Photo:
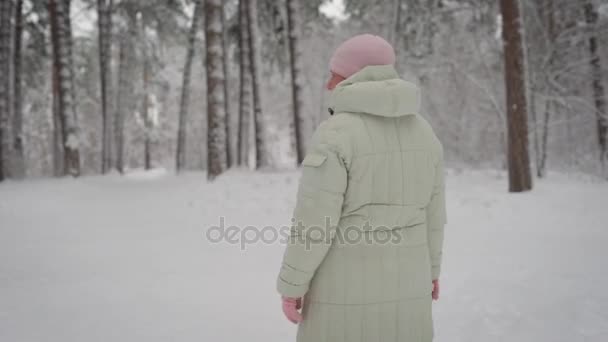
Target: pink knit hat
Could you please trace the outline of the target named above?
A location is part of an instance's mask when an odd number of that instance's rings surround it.
[[[345,78],[347,78],[367,66],[372,65],[393,65],[396,59],[394,50],[390,43],[378,36],[367,34],[363,34],[352,37],[341,44],[334,53],[330,61],[330,70],[335,73]]]

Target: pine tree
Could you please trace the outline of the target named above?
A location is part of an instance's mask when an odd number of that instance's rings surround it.
[[[298,44],[298,26],[299,20],[296,0],[286,0],[287,23],[288,29],[288,40],[290,63],[291,85],[293,120],[293,143],[298,164],[302,163],[305,153],[305,148],[303,140],[303,135],[304,122],[302,116],[301,83],[300,74],[301,74],[300,63],[300,54]]]
[[[195,48],[196,38],[199,26],[200,17],[202,14],[202,5],[201,0],[196,0],[193,16],[188,35],[188,43],[185,62],[183,70],[182,87],[180,102],[178,130],[176,160],[176,170],[179,171],[186,167],[186,139],[187,135],[186,124],[188,117],[191,87],[192,64],[195,52]]]
[[[247,165],[249,152],[249,136],[251,117],[251,109],[252,94],[251,89],[252,85],[250,69],[249,50],[249,39],[250,39],[246,12],[247,8],[245,2],[249,0],[239,0],[238,9],[239,35],[239,105],[238,117],[237,138],[237,154],[238,164],[241,166]]]
[[[119,42],[118,83],[118,88],[114,121],[113,133],[115,141],[115,165],[117,170],[122,174],[125,169],[125,120],[127,116],[132,115],[135,110],[135,83],[137,62],[136,57],[135,45],[138,38],[137,23],[137,9],[131,4],[126,3],[123,8],[124,16],[126,23],[126,30],[121,34]]]
[[[528,133],[527,124],[524,61],[520,23],[520,18],[518,1],[506,0],[500,0],[502,19],[502,31],[504,46],[504,61],[506,96],[508,132],[508,156],[509,178],[509,191],[514,192],[529,191],[532,187],[528,149]]]
[[[224,149],[226,148],[225,126],[224,87],[225,77],[223,67],[224,50],[223,46],[223,30],[221,17],[223,9],[222,0],[205,0],[205,32],[206,54],[207,94],[207,172],[208,180],[213,180],[225,170],[226,166],[226,153]]]
[[[223,71],[225,76],[224,89],[224,102],[225,118],[226,154],[226,158],[227,168],[230,168],[232,165],[232,152],[231,133],[231,129],[229,88],[229,84],[230,76],[229,78],[228,57],[228,51],[227,42],[228,38],[227,33],[225,13],[225,8],[223,8],[221,13],[222,27],[222,41],[224,52],[222,63]]]
[[[101,159],[102,163],[101,168],[102,173],[106,173],[112,166],[111,126],[111,122],[109,106],[111,78],[110,68],[109,64],[111,56],[111,27],[113,0],[98,0],[97,6],[98,14],[98,42],[99,62],[101,102],[102,130],[102,146]]]
[[[0,182],[9,176],[9,163],[10,149],[9,126],[8,122],[10,117],[10,89],[11,85],[9,76],[11,65],[10,59],[11,33],[11,2],[7,1],[0,1],[0,73],[2,76],[0,79]]]
[[[76,176],[80,176],[80,164],[79,141],[75,110],[74,81],[72,50],[72,42],[70,16],[70,6],[71,2],[68,0],[49,0],[49,7],[53,53],[54,96],[55,108],[60,127],[55,127],[56,130],[61,130],[61,150],[63,155],[62,168],[62,174]]]
[[[12,176],[21,178],[25,176],[24,153],[23,124],[22,71],[23,73],[22,62],[23,20],[23,0],[16,0],[14,16],[14,35],[13,58],[13,109],[12,132],[13,141],[12,148],[13,152],[12,169]]]
[[[265,140],[264,121],[262,114],[259,82],[257,69],[258,67],[257,39],[256,0],[243,0],[245,3],[249,36],[248,42],[249,46],[249,52],[250,70],[252,81],[253,105],[253,117],[255,128],[255,141],[256,169],[265,168],[270,167],[269,154]]]
[[[589,44],[590,63],[592,86],[595,109],[596,109],[598,142],[600,150],[600,159],[603,165],[608,161],[608,111],[604,85],[602,77],[602,68],[598,44],[597,33],[598,12],[591,0],[586,0],[584,4],[584,10],[586,22],[590,31],[588,40]]]

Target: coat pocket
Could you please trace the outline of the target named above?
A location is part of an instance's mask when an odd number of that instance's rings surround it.
[[[302,162],[303,167],[304,166],[317,167],[321,166],[324,163],[327,158],[327,156],[321,154],[315,153],[308,153]]]

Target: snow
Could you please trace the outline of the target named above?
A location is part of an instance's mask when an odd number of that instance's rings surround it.
[[[327,0],[319,6],[319,11],[328,18],[332,19],[336,22],[340,22],[348,19],[349,15],[345,13],[345,7],[344,0]]]
[[[73,133],[69,133],[65,144],[65,147],[72,149],[78,149],[80,144],[80,141],[77,134]]]
[[[150,172],[136,171],[124,177],[116,174],[75,179],[34,180],[0,183],[0,341],[294,341],[295,327],[283,319],[274,285],[283,249],[279,243],[256,243],[240,248],[238,244],[212,243],[205,239],[207,230],[224,218],[227,225],[280,227],[289,223],[299,174],[295,172],[255,173],[243,170],[233,170],[209,184],[201,172],[176,176],[161,169]],[[608,341],[608,276],[606,269],[608,234],[608,183],[551,173],[549,180],[537,181],[533,193],[508,194],[506,176],[501,172],[480,171],[450,172],[448,178],[448,213],[440,300],[434,303],[436,341],[565,341]]]

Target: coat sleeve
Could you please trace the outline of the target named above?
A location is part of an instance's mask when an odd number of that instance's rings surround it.
[[[441,271],[442,254],[444,235],[444,227],[447,221],[445,198],[445,174],[443,158],[443,150],[439,143],[439,152],[435,164],[435,173],[433,191],[430,201],[426,209],[428,236],[428,242],[431,265],[431,272],[432,280],[438,279]]]
[[[307,154],[302,163],[302,173],[299,184],[295,209],[293,214],[292,225],[277,282],[277,289],[280,294],[287,297],[301,297],[308,291],[310,282],[319,266],[325,257],[332,243],[336,228],[341,216],[342,206],[347,185],[347,173],[342,145],[340,132],[329,124],[320,126],[313,136],[312,143]]]

